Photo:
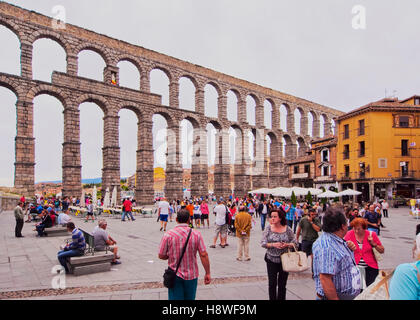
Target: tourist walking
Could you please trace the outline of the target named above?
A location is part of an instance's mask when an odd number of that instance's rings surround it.
[[[216,244],[218,236],[220,235],[220,247],[225,248],[227,237],[228,225],[226,219],[226,215],[227,217],[228,210],[224,204],[222,199],[218,199],[217,206],[214,207],[214,214],[216,215],[215,224],[215,235],[213,241],[213,245],[210,246],[210,248],[216,248]]]
[[[369,210],[364,214],[364,218],[367,220],[368,228],[369,231],[372,231],[379,235],[379,231],[381,220],[380,215],[375,209],[375,204],[374,206],[373,204],[369,206]]]
[[[200,207],[201,215],[201,221],[204,229],[205,225],[205,221],[207,221],[207,225],[209,229],[209,210],[208,205],[205,199],[201,203]]]
[[[316,290],[317,300],[353,300],[360,292],[360,273],[357,267],[353,252],[355,245],[350,242],[347,243],[344,238],[348,230],[346,218],[343,212],[337,209],[330,208],[324,214],[322,227],[323,233],[315,242],[312,247],[313,255],[313,268]]]
[[[249,249],[250,233],[252,226],[252,217],[246,212],[246,208],[243,206],[239,206],[239,212],[235,216],[235,221],[234,223],[236,231],[236,236],[238,240],[238,244],[237,259],[238,261],[242,261],[242,257],[244,256],[246,262],[247,261],[251,260],[249,253]]]
[[[311,208],[308,215],[303,217],[300,221],[296,233],[296,239],[299,240],[300,235],[302,235],[301,250],[306,253],[306,255],[311,257],[312,264],[311,265],[312,275],[313,273],[313,257],[312,250],[313,244],[318,238],[318,233],[321,229],[321,222],[317,216],[317,212],[315,208]]]
[[[258,208],[258,213],[260,214],[261,218],[261,226],[263,232],[265,228],[266,219],[267,215],[269,212],[268,208],[267,201],[264,201],[262,204],[261,202]]]
[[[297,242],[294,234],[291,228],[287,224],[284,211],[281,209],[272,211],[269,216],[270,218],[270,224],[264,230],[261,242],[261,246],[267,250],[264,259],[267,265],[269,300],[286,300],[286,288],[288,273],[283,271],[281,260],[281,255],[287,251],[290,248],[297,246]]]
[[[132,214],[132,203],[128,198],[124,200],[123,206],[123,210],[124,208],[122,215],[122,221],[125,221],[125,216],[127,215],[132,221],[136,221],[135,220]]]
[[[71,257],[80,256],[84,255],[84,251],[86,247],[86,243],[83,234],[80,230],[76,228],[73,222],[69,222],[67,225],[67,231],[72,233],[72,242],[64,247],[63,250],[58,252],[57,258],[60,263],[64,268],[66,273],[69,273],[69,270],[67,266],[67,259]]]
[[[381,206],[384,218],[388,218],[389,217],[388,214],[389,205],[387,201],[385,199],[383,202],[382,200]]]
[[[16,222],[15,229],[15,237],[19,238],[24,237],[21,232],[23,228],[24,222],[24,221],[23,203],[19,202],[17,206],[16,206],[14,210],[14,214]]]
[[[165,197],[160,200],[158,207],[158,215],[161,225],[160,231],[164,230],[165,232],[167,225],[169,212],[170,208],[169,209],[170,206]]]
[[[89,218],[90,216],[93,223],[95,219],[94,218],[94,212],[93,212],[94,210],[93,205],[91,200],[87,199],[87,213],[85,222],[88,222],[89,220]]]
[[[168,267],[175,271],[183,249],[189,235],[189,237],[183,258],[179,266],[176,276],[175,284],[173,288],[168,289],[168,300],[195,300],[199,273],[197,261],[197,252],[199,256],[205,271],[204,282],[207,286],[211,282],[210,265],[208,254],[201,233],[188,227],[190,217],[189,212],[183,209],[178,212],[176,219],[178,224],[171,230],[165,233],[160,243],[158,257],[163,260],[168,260]]]
[[[193,211],[195,227],[198,228],[200,227],[201,223],[201,212],[200,205],[198,201],[196,201],[194,205],[194,207]]]
[[[355,245],[354,256],[361,275],[361,289],[364,289],[374,282],[379,273],[378,263],[374,254],[373,249],[377,250],[380,254],[384,253],[384,248],[381,242],[375,232],[369,231],[367,229],[367,221],[362,218],[356,218],[351,222],[352,230],[348,231],[344,239],[345,241],[350,241]]]

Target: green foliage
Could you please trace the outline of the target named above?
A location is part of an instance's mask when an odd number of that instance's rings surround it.
[[[291,199],[291,203],[292,203],[294,207],[296,207],[297,201],[296,195],[295,194],[293,190],[292,192]]]
[[[310,191],[309,191],[306,197],[307,203],[312,206],[313,201],[312,196]]]

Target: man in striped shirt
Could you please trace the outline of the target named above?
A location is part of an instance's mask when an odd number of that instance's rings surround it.
[[[346,216],[340,210],[332,209],[328,209],[324,216],[322,230],[324,231],[320,238],[316,240],[312,247],[313,255],[313,268],[317,298],[323,300],[351,300],[359,294],[361,285],[361,280],[360,273],[357,267],[353,252],[356,248],[354,244],[349,241],[347,242],[343,239],[348,231]]]
[[[193,228],[184,255],[176,275],[176,279],[174,288],[168,289],[168,296],[169,300],[195,300],[199,271],[196,257],[198,252],[205,271],[204,283],[207,285],[211,283],[210,269],[210,265],[207,251],[201,233]],[[190,230],[189,226],[190,220],[190,215],[188,210],[183,209],[178,212],[176,220],[179,225],[165,233],[160,243],[158,257],[163,260],[168,260],[168,267],[175,271]]]
[[[58,252],[58,259],[60,263],[65,269],[66,273],[70,273],[67,266],[67,258],[84,255],[84,251],[86,247],[86,243],[83,234],[80,230],[76,228],[73,222],[69,222],[67,225],[67,231],[72,233],[72,243],[66,245],[62,251]]]

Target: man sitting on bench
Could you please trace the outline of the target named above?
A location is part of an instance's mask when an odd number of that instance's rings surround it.
[[[41,222],[35,225],[36,229],[36,230],[38,233],[37,237],[47,236],[46,235],[48,234],[44,231],[46,227],[47,228],[51,228],[53,225],[52,226],[52,221],[50,215],[45,207],[41,214]]]
[[[98,222],[98,226],[93,230],[94,242],[95,247],[95,251],[105,251],[107,246],[112,246],[108,248],[110,249],[109,250],[114,253],[114,258],[111,263],[115,265],[116,264],[120,264],[122,263],[116,259],[120,259],[121,258],[117,255],[118,247],[116,246],[117,242],[110,236],[109,236],[107,232],[106,233],[107,224],[106,220],[102,219],[101,218]]]
[[[67,225],[67,231],[72,233],[72,243],[66,245],[63,250],[58,252],[58,259],[60,263],[64,268],[67,274],[69,271],[67,265],[67,258],[78,256],[83,256],[85,251],[86,245],[85,239],[83,235],[83,232],[76,228],[73,222],[69,222]]]

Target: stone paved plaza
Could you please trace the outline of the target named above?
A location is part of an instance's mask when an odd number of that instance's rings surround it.
[[[156,222],[156,216],[149,218],[138,217],[134,222],[107,217],[109,233],[118,243],[122,264],[112,267],[112,271],[75,277],[71,275],[66,276],[66,290],[53,290],[51,285],[54,275],[51,270],[58,262],[56,257],[60,246],[67,237],[49,237],[37,238],[33,223],[25,223],[23,231],[24,238],[18,239],[14,237],[15,220],[12,212],[8,211],[0,213],[0,298],[63,299],[140,299],[167,300],[167,290],[161,285],[162,275],[167,263],[157,258],[157,250],[163,232],[159,232],[160,224]],[[249,299],[264,300],[268,299],[265,261],[263,259],[265,250],[260,247],[261,231],[259,219],[251,234],[250,249],[251,261],[245,262],[236,261],[237,240],[230,235],[228,240],[229,246],[225,248],[208,248],[212,243],[214,228],[214,216],[210,215],[210,229],[201,229],[209,254],[213,282],[210,286],[199,285],[197,292],[197,299],[238,299],[245,300]],[[390,218],[383,218],[383,224],[387,227],[381,231],[380,238],[385,247],[386,253],[384,259],[380,264],[380,268],[389,270],[401,263],[411,261],[411,250],[414,237],[415,225],[420,222],[408,214],[408,208],[390,209]],[[289,276],[287,298],[297,300],[314,298],[314,283],[310,276],[310,270],[301,274]],[[80,217],[72,217],[77,226],[91,232],[97,223],[86,223]],[[199,261],[200,281],[204,275],[204,270]],[[175,222],[167,224],[170,229],[174,226]]]

